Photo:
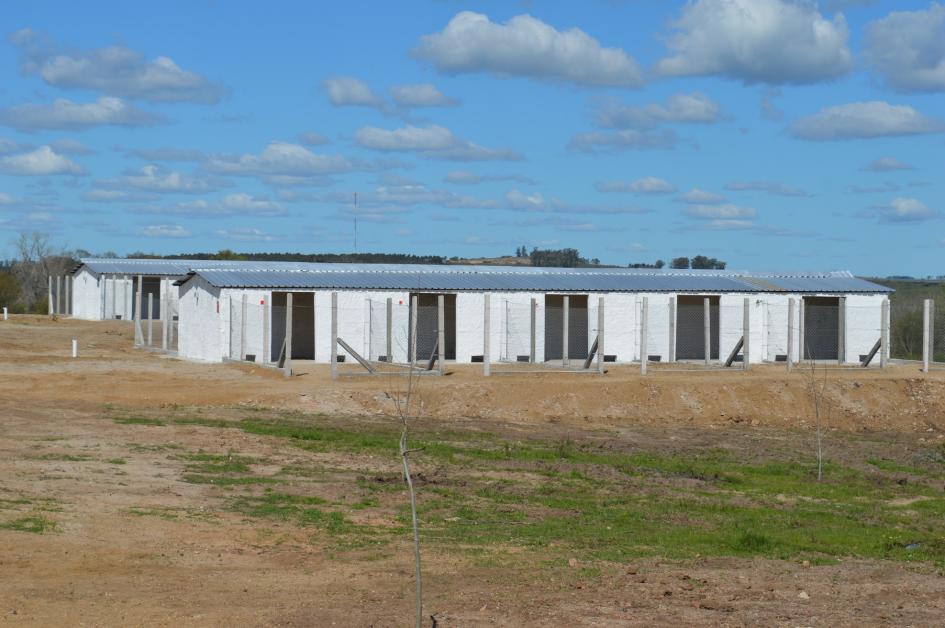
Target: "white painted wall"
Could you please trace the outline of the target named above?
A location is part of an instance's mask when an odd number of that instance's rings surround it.
[[[211,286],[200,277],[194,277],[183,286],[179,300],[178,355],[191,360],[218,362],[224,358],[223,335],[229,330],[222,325],[229,311],[225,312],[220,289]]]
[[[86,268],[82,268],[74,276],[71,295],[73,318],[85,320],[102,320],[102,315],[101,309],[102,301],[100,283],[100,278],[92,273]]]

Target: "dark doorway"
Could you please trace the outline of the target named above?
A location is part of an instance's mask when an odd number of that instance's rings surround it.
[[[588,354],[588,295],[569,295],[568,352],[569,359],[584,360]],[[563,359],[563,341],[564,295],[545,295],[545,360],[558,360]]]
[[[804,297],[804,358],[816,360],[837,360],[839,353],[839,297]]]
[[[315,359],[314,348],[314,322],[315,318],[314,301],[314,293],[293,292],[292,325],[292,359]],[[286,335],[286,318],[287,292],[273,292],[271,308],[271,347],[270,354],[273,362],[278,361]]]
[[[430,359],[436,347],[438,332],[438,300],[439,294],[431,293],[411,293],[411,305],[414,296],[418,296],[417,337],[416,347],[417,355],[416,361],[426,361]],[[456,294],[444,294],[444,304],[445,360],[456,360]],[[413,346],[412,330],[409,330],[408,337],[410,352]]]
[[[148,294],[152,295],[151,318],[156,320],[160,319],[161,313],[161,278],[157,277],[143,277],[141,284],[142,291],[141,298],[141,305],[143,314],[142,319],[147,321]],[[132,317],[134,320],[137,310],[138,277],[134,276],[132,280]]]
[[[677,297],[676,344],[676,360],[705,360],[705,315],[704,300],[708,297],[710,304],[710,359],[719,360],[719,318],[720,296],[704,296],[687,295]]]

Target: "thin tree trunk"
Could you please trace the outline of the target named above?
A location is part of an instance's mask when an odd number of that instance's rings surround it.
[[[422,628],[422,619],[423,615],[422,604],[422,578],[420,544],[419,530],[416,503],[416,497],[408,462],[407,435],[408,428],[405,422],[402,430],[400,442],[400,450],[403,466],[404,477],[408,487],[411,509],[414,546],[416,593],[415,603],[416,609],[416,628]]]

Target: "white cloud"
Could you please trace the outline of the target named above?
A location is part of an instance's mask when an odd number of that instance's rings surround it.
[[[506,195],[507,208],[519,211],[538,212],[556,214],[564,214],[575,216],[586,214],[619,215],[648,213],[649,209],[629,206],[612,206],[580,205],[571,203],[555,198],[546,199],[541,193],[537,192],[527,194],[513,188]]]
[[[633,129],[628,129],[612,132],[594,132],[580,133],[573,136],[566,147],[572,150],[589,153],[602,152],[613,152],[629,150],[668,149],[674,148],[676,143],[676,136],[674,132],[666,129],[652,132]]]
[[[237,227],[239,228],[223,229],[217,230],[214,232],[216,236],[229,240],[240,241],[266,242],[277,240],[276,237],[268,234],[256,228],[246,227]]]
[[[102,181],[98,184],[104,189],[131,189],[161,193],[202,194],[215,191],[227,183],[204,175],[188,175],[177,171],[169,170],[157,165],[149,164],[135,171],[129,171],[118,179]]]
[[[491,149],[477,145],[456,136],[447,128],[436,125],[421,127],[409,125],[392,131],[375,127],[363,127],[356,132],[355,139],[360,146],[380,151],[395,152],[415,152],[425,157],[462,161],[491,160],[517,160],[523,158],[520,154],[509,149]]]
[[[656,177],[648,176],[633,181],[628,183],[620,181],[599,182],[595,185],[599,192],[630,192],[642,194],[667,194],[675,192],[675,187],[667,181]]]
[[[47,144],[29,152],[10,155],[0,158],[0,172],[7,174],[44,176],[49,175],[80,175],[85,174],[84,169],[78,164],[58,153]]]
[[[405,84],[395,86],[390,89],[391,96],[398,105],[404,107],[448,107],[458,105],[458,101],[445,95],[435,86],[431,84]]]
[[[180,102],[215,103],[219,101],[224,90],[201,75],[182,69],[170,58],[161,56],[149,61],[140,53],[123,46],[113,46],[85,51],[55,52],[55,45],[27,28],[11,35],[10,40],[21,51],[20,68],[24,75],[37,75],[47,84],[63,89],[76,89],[97,91],[107,95],[158,102]]]
[[[724,220],[729,221],[747,219],[754,219],[757,215],[757,211],[753,208],[740,206],[732,204],[719,204],[717,205],[692,205],[684,209],[683,212],[690,217],[705,220]]]
[[[30,145],[26,145],[4,138],[0,138],[0,155],[16,152],[23,152],[34,147]]]
[[[653,103],[641,106],[633,106],[611,101],[604,102],[594,113],[594,124],[604,128],[649,130],[663,123],[713,123],[721,120],[721,107],[707,96],[698,92],[688,94],[676,94],[670,97],[665,104]]]
[[[0,192],[0,205],[11,205],[16,203],[16,199],[12,196],[8,194]]]
[[[404,207],[421,205],[455,209],[487,209],[496,208],[500,205],[492,199],[482,199],[466,195],[461,195],[445,190],[433,189],[419,183],[405,182],[392,185],[378,186],[373,192],[359,195],[359,210],[368,210],[393,206]],[[322,196],[318,200],[325,202],[331,202],[354,207],[352,194],[344,192],[333,192]]]
[[[470,185],[491,182],[498,182],[511,181],[533,185],[536,183],[533,179],[523,175],[509,174],[478,174],[467,171],[450,171],[443,180],[448,183]]]
[[[118,98],[102,97],[93,103],[76,103],[67,99],[57,99],[51,105],[29,103],[0,109],[0,124],[26,132],[61,129],[81,130],[99,126],[113,126],[132,127],[151,126],[167,122],[162,116],[144,111]]]
[[[221,200],[210,200],[200,199],[168,206],[145,207],[137,211],[141,213],[151,213],[171,215],[183,215],[196,218],[212,218],[226,216],[249,216],[266,217],[285,216],[288,212],[278,203],[265,198],[258,198],[245,193],[235,193],[224,196]]]
[[[303,132],[298,134],[299,141],[309,146],[316,146],[330,143],[332,141],[326,136],[316,132]]]
[[[137,194],[122,190],[108,189],[93,189],[82,194],[82,200],[93,202],[108,203],[117,203],[140,202],[152,200],[156,200],[159,196],[151,194]]]
[[[679,19],[674,24],[676,32],[669,37],[668,44],[673,53],[657,63],[656,68],[661,74],[674,76],[697,75],[719,75],[748,83],[793,84],[811,83],[835,78],[846,73],[851,68],[851,55],[847,47],[848,29],[843,14],[837,14],[831,22],[818,12],[816,3],[791,0],[695,0],[686,4]]]
[[[945,130],[945,124],[938,120],[924,116],[911,107],[903,105],[896,106],[882,101],[870,101],[823,108],[819,113],[797,120],[790,128],[791,133],[797,138],[816,141],[852,139],[867,139],[891,136],[904,136],[935,133]]]
[[[374,93],[365,81],[352,77],[334,77],[324,80],[323,84],[328,93],[330,103],[335,106],[359,106],[384,109],[384,100]]]
[[[929,207],[918,199],[905,197],[893,198],[888,205],[877,208],[880,220],[884,222],[900,223],[915,222],[920,222],[940,217],[940,212]]]
[[[166,148],[155,148],[151,149],[127,149],[126,155],[149,161],[188,162],[198,162],[203,160],[205,156],[201,151],[190,149]]]
[[[209,171],[227,175],[300,178],[323,177],[330,174],[352,171],[356,166],[344,157],[337,155],[326,155],[313,153],[301,145],[282,142],[271,142],[260,154],[226,155],[215,155],[208,160],[205,166]]]
[[[696,188],[694,188],[677,198],[685,203],[698,205],[715,204],[725,202],[725,197],[711,192]]]
[[[907,163],[902,162],[892,157],[884,157],[873,161],[860,169],[864,171],[877,172],[884,172],[906,170],[912,170],[913,166]]]
[[[187,229],[180,225],[150,225],[142,228],[139,232],[142,236],[157,238],[186,238],[191,236],[191,232]]]
[[[764,228],[758,226],[751,220],[729,219],[714,219],[699,224],[697,228],[700,230],[719,231],[733,231],[754,230],[758,229],[763,230]]]
[[[414,56],[432,63],[439,71],[449,74],[488,72],[500,77],[527,77],[541,80],[562,81],[582,85],[636,87],[644,82],[639,66],[627,53],[618,48],[605,48],[595,39],[576,27],[562,32],[536,18],[526,15],[515,16],[505,24],[493,23],[486,15],[465,11],[454,16],[442,31],[421,37],[419,45],[411,51]]]
[[[61,154],[84,155],[93,154],[95,151],[87,147],[79,141],[69,138],[65,138],[51,142],[50,145],[55,151]]]
[[[945,91],[945,4],[934,2],[925,10],[894,12],[882,19],[873,22],[867,26],[864,41],[864,55],[875,72],[892,88],[901,91]]]
[[[738,192],[751,191],[763,192],[774,196],[795,197],[805,197],[809,194],[804,190],[786,185],[781,183],[769,181],[737,181],[726,184],[725,189]]]

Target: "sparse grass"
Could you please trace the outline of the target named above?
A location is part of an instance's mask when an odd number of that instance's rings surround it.
[[[41,534],[48,532],[55,531],[56,527],[55,523],[45,517],[39,516],[28,516],[6,521],[0,521],[0,529]]]
[[[51,453],[49,454],[45,454],[35,457],[36,460],[67,462],[79,462],[92,460],[92,456],[81,454],[77,455],[69,454],[55,454]]]
[[[312,526],[333,534],[349,534],[356,531],[357,527],[340,512],[316,507],[327,503],[319,497],[296,495],[278,492],[266,492],[262,495],[257,497],[244,497],[234,500],[230,505],[231,509],[253,518],[274,518],[295,523],[300,526]]]
[[[111,458],[113,459],[109,459],[105,460],[106,463],[114,465],[123,465],[127,463],[126,459],[120,458]]]
[[[145,417],[134,417],[127,417],[114,419],[116,423],[127,425],[163,426],[167,424],[163,421],[158,419]]]

